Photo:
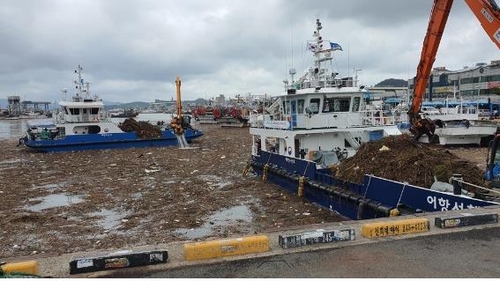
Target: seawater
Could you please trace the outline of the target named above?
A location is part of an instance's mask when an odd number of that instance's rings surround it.
[[[8,120],[4,119],[0,119],[0,140],[17,139],[23,137],[27,129],[27,123],[28,119]],[[134,118],[138,121],[146,121],[155,124],[159,121],[170,122],[172,114],[168,113],[147,113],[143,114],[140,114]],[[127,118],[112,118],[112,121],[118,124],[118,123],[122,122]]]
[[[20,138],[24,136],[24,133],[27,129],[27,119],[9,120],[0,119],[0,140],[4,140],[11,139],[15,138],[16,139]]]

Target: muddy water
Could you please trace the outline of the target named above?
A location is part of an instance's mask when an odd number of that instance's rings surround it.
[[[26,209],[32,211],[36,212],[51,208],[68,206],[72,204],[83,202],[83,197],[76,195],[70,195],[63,193],[59,194],[52,194],[42,197],[30,199],[30,201],[41,201],[40,203],[33,205],[27,206]]]
[[[175,231],[177,234],[188,239],[197,239],[212,235],[218,232],[224,232],[224,228],[230,226],[241,225],[251,222],[253,218],[252,212],[248,206],[242,205],[220,210],[214,213],[207,218],[205,223],[199,227],[190,229],[184,228],[180,228]]]

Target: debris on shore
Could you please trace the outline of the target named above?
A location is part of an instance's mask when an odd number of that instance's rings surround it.
[[[382,177],[423,187],[430,187],[435,180],[435,176],[438,181],[448,182],[450,177],[454,174],[462,174],[464,180],[473,184],[483,186],[484,182],[482,175],[485,173],[474,163],[458,157],[447,148],[443,146],[435,144],[426,144],[414,141],[410,135],[406,134],[396,136],[390,136],[377,141],[363,144],[354,156],[343,161],[336,167],[336,177],[343,180],[358,183],[362,183],[365,174],[371,174]]]

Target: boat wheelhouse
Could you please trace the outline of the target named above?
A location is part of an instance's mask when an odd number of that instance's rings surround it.
[[[263,115],[252,115],[250,119],[250,134],[254,137],[253,155],[257,155],[260,150],[271,152],[282,156],[313,160],[324,156],[332,161],[324,164],[336,164],[340,159],[354,155],[362,143],[378,140],[385,136],[402,134],[397,127],[394,115],[385,115],[381,108],[370,102],[370,93],[362,86],[358,86],[357,77],[339,78],[337,72],[332,71],[328,64],[333,60],[333,52],[341,49],[339,44],[325,41],[320,34],[321,23],[318,19],[314,33],[315,42],[309,43],[310,49],[314,55],[314,65],[301,77],[297,81],[293,80],[296,70],[290,69],[291,81],[284,80],[286,93],[276,98]]]

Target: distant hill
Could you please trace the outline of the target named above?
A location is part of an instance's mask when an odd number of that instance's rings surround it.
[[[106,109],[111,109],[118,108],[127,109],[131,108],[136,109],[144,109],[148,107],[150,103],[148,102],[139,102],[139,101],[127,103],[120,103],[103,101]]]
[[[402,79],[389,78],[382,81],[375,85],[375,87],[406,87],[408,86],[408,82],[406,80]]]

